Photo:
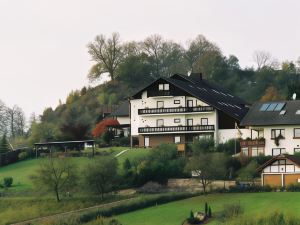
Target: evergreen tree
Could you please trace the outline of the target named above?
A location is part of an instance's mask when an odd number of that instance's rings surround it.
[[[206,201],[205,203],[205,216],[209,215],[208,214],[208,205]]]
[[[0,145],[0,154],[2,154],[6,153],[10,150],[8,140],[7,142],[6,134],[4,134],[1,140]]]
[[[211,208],[209,205],[208,212],[208,218],[211,218],[212,217],[212,213]]]

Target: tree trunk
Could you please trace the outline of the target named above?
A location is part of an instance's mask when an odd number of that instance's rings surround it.
[[[61,202],[60,201],[59,193],[57,189],[55,189],[56,197],[57,202]]]

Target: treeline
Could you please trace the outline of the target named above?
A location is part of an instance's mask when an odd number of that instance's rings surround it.
[[[80,90],[72,91],[64,103],[60,103],[55,109],[47,108],[41,116],[30,120],[28,135],[25,141],[30,144],[41,141],[68,140],[74,140],[90,138],[92,128],[103,118],[103,107],[118,104],[135,91],[145,85],[159,77],[168,77],[175,73],[187,74],[191,72],[201,72],[204,78],[221,85],[225,88],[250,103],[260,100],[265,101],[283,99],[290,99],[294,92],[300,96],[299,61],[292,61],[278,62],[268,53],[259,50],[252,55],[255,68],[241,68],[238,58],[233,55],[225,56],[217,45],[201,35],[187,41],[185,45],[166,39],[159,35],[153,35],[139,41],[122,42],[118,33],[114,33],[108,37],[101,35],[97,36],[94,41],[90,42],[87,47],[89,53],[94,64],[88,72],[88,78],[91,82],[95,82],[104,75],[109,75],[110,81],[95,87],[84,87]]]

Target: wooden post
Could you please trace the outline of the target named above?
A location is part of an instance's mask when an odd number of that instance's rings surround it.
[[[95,152],[95,142],[93,142],[93,151],[92,155],[94,158]]]
[[[37,160],[37,146],[33,147],[35,148],[36,158]]]

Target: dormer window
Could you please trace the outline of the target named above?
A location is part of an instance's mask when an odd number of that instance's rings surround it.
[[[159,84],[159,91],[168,91],[169,89],[169,84]]]

